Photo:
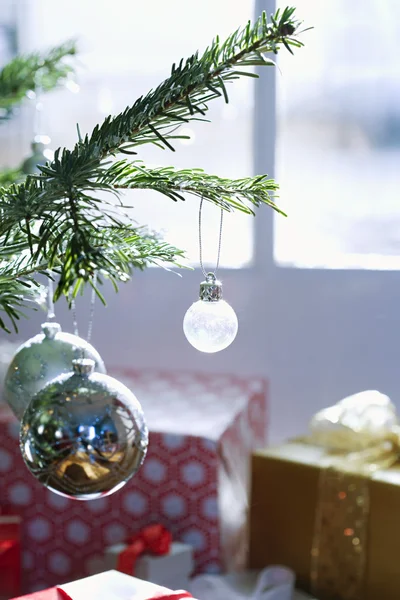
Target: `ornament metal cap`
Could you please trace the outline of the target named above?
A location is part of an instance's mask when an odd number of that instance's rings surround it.
[[[206,302],[216,302],[222,299],[222,285],[221,281],[217,280],[214,274],[210,272],[206,276],[206,281],[201,282],[199,295],[200,299]]]
[[[46,322],[41,325],[41,327],[42,331],[47,339],[54,339],[57,333],[61,332],[61,327],[59,323],[53,322]]]
[[[84,375],[90,375],[94,370],[95,365],[95,361],[91,359],[85,358],[79,358],[72,361],[73,366],[73,370],[75,374]]]

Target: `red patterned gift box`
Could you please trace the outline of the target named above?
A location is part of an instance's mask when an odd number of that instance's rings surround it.
[[[12,507],[13,512],[22,515],[23,581],[24,591],[48,587],[98,571],[106,547],[125,540],[136,531],[156,521],[170,529],[174,539],[191,544],[195,549],[196,572],[218,572],[227,566],[231,568],[244,562],[247,549],[246,521],[247,491],[249,472],[249,455],[252,449],[265,445],[267,424],[267,387],[264,381],[257,379],[243,379],[233,376],[163,373],[151,371],[110,371],[129,386],[143,405],[150,431],[150,445],[146,460],[139,473],[114,495],[89,502],[72,501],[46,490],[29,474],[21,458],[18,446],[18,426],[6,410],[0,413],[0,497]]]

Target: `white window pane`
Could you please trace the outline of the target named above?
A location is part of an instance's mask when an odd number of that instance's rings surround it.
[[[289,219],[276,219],[275,257],[280,264],[306,267],[396,269],[400,267],[400,198],[400,3],[395,0],[297,0],[298,14],[315,29],[304,34],[305,48],[296,52],[294,57],[282,53],[280,60],[282,75],[278,75],[278,103],[277,178],[281,185],[280,202],[289,214]]]
[[[44,126],[55,147],[62,145],[72,146],[76,140],[76,121],[83,133],[89,131],[109,113],[116,113],[168,76],[172,64],[209,44],[216,34],[224,37],[253,17],[253,0],[244,0],[240,2],[205,0],[199,5],[184,0],[136,2],[125,0],[94,2],[90,0],[34,0],[27,35],[30,48],[44,47],[75,36],[81,48],[80,60],[86,67],[80,74],[81,90],[79,94],[62,91],[45,97]],[[231,85],[229,106],[221,100],[215,102],[208,114],[213,123],[189,124],[187,129],[192,138],[190,143],[176,142],[176,153],[143,146],[139,156],[148,164],[203,168],[209,172],[229,177],[244,177],[252,174],[252,126],[253,84],[249,77]],[[198,200],[189,197],[185,204],[178,206],[170,200],[153,192],[126,192],[125,201],[135,206],[134,217],[139,223],[148,224],[155,230],[163,230],[167,240],[186,250],[191,261],[198,261]],[[221,257],[221,266],[238,268],[251,262],[253,251],[253,218],[240,215],[226,215]],[[204,206],[204,259],[212,265],[216,259],[220,211],[212,206]]]
[[[15,52],[17,43],[16,20],[16,8],[13,0],[2,0],[0,14],[0,69],[11,59]]]

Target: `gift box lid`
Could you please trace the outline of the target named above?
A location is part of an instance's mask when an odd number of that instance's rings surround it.
[[[162,592],[167,593],[169,590],[156,585],[121,573],[116,571],[108,571],[76,581],[43,591],[34,593],[20,598],[15,598],[12,600],[64,600],[67,596],[73,600],[147,600]]]

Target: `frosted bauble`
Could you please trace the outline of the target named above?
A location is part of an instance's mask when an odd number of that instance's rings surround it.
[[[235,312],[231,306],[223,299],[213,302],[200,300],[192,304],[186,313],[184,318],[183,325],[184,332],[191,345],[201,352],[212,353],[220,351],[226,348],[232,343],[236,336],[238,329],[238,320]]]

